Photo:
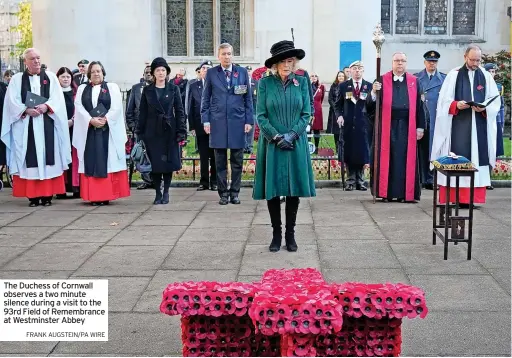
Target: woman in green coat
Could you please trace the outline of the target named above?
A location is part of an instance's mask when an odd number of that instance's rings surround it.
[[[257,200],[266,199],[273,230],[273,235],[269,250],[274,253],[280,250],[282,240],[280,196],[286,196],[286,224],[285,239],[287,251],[297,251],[297,247],[294,230],[299,203],[299,197],[312,197],[316,195],[312,168],[306,131],[311,115],[311,107],[309,89],[306,79],[293,73],[297,66],[297,62],[306,56],[302,49],[295,49],[293,41],[280,41],[272,46],[271,51],[272,57],[265,61],[265,66],[271,69],[271,73],[259,81],[257,109],[257,122],[260,128],[260,136],[257,155],[253,198]]]

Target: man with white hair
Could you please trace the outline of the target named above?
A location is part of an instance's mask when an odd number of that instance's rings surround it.
[[[39,50],[32,48],[24,50],[23,57],[26,68],[24,72],[14,75],[7,90],[3,111],[3,119],[1,133],[1,140],[5,143],[7,151],[7,164],[14,179],[13,188],[13,197],[28,197],[31,207],[41,205],[46,206],[51,204],[53,195],[66,193],[63,173],[71,162],[71,150],[68,126],[68,120],[63,92],[57,78],[54,73],[42,70]]]
[[[500,108],[499,93],[495,82],[491,75],[481,67],[482,51],[478,45],[471,44],[467,47],[464,57],[465,63],[449,72],[441,88],[437,110],[437,116],[432,148],[431,160],[435,160],[452,152],[468,159],[477,167],[478,171],[475,175],[475,182],[474,203],[485,203],[486,197],[486,186],[491,185],[489,166],[494,167],[496,163],[496,141],[497,125],[495,119]],[[440,203],[444,203],[446,196],[446,186],[450,184],[450,202],[454,202],[456,197],[455,178],[448,184],[444,175],[438,173],[438,182],[440,186]],[[470,197],[469,187],[471,179],[460,177],[459,199],[461,203],[468,205]],[[474,103],[488,102],[491,98],[495,98],[484,107],[474,105]]]

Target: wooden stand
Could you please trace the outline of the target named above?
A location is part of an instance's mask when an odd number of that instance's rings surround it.
[[[433,245],[436,245],[436,237],[439,237],[444,244],[444,260],[448,260],[448,243],[453,242],[455,246],[460,242],[464,242],[468,244],[468,251],[467,260],[471,260],[472,240],[473,216],[474,190],[474,176],[478,169],[464,170],[445,170],[434,168],[434,178],[433,209]],[[470,177],[470,191],[469,216],[459,216],[459,209],[460,205],[459,200],[459,185],[460,177]],[[437,172],[446,176],[446,193],[445,204],[438,203]],[[450,203],[450,194],[451,190],[450,185],[452,176],[456,179],[456,197],[454,205]],[[466,240],[465,236],[465,224],[468,220],[468,236]],[[437,229],[444,229],[444,234]],[[437,215],[439,207],[439,223]],[[454,209],[454,215],[452,215],[452,209]],[[448,234],[451,227],[451,235]]]

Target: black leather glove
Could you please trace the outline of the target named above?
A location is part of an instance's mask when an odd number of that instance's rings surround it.
[[[294,147],[293,143],[289,141],[283,135],[283,137],[277,144],[278,147],[283,150],[293,150],[294,148]]]
[[[290,132],[283,135],[283,138],[287,141],[291,143],[292,143],[298,138],[298,134],[296,132],[292,131],[290,131]]]

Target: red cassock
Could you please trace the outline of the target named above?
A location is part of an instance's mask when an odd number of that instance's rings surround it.
[[[32,180],[20,178],[18,175],[13,175],[13,197],[23,197],[31,199],[34,198],[46,197],[50,197],[57,194],[63,194],[66,192],[65,188],[65,184],[64,175],[49,179],[41,180],[38,179]]]
[[[108,173],[107,178],[97,178],[80,174],[80,195],[83,200],[93,202],[112,201],[121,198],[130,196],[130,190],[127,171],[123,170],[118,172]]]
[[[474,187],[474,203],[483,204],[486,202],[486,187]],[[459,203],[465,204],[469,204],[470,200],[470,188],[464,187],[459,187]],[[439,200],[440,204],[446,203],[446,195],[447,187],[440,185],[439,194]],[[450,106],[449,110],[449,114],[453,115],[457,115],[459,111],[457,108],[457,101],[453,101]],[[455,204],[456,198],[456,188],[452,187],[450,191],[450,202]],[[482,112],[483,116],[486,117],[486,112]]]

